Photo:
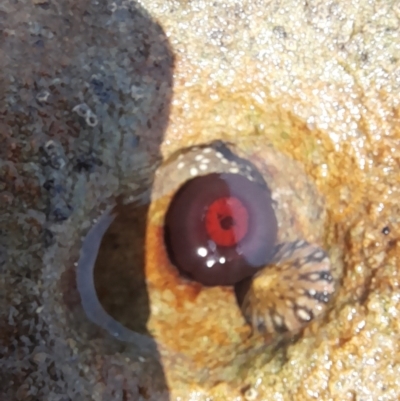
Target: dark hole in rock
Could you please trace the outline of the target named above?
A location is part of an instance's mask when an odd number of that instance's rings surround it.
[[[94,268],[94,280],[96,293],[101,304],[107,313],[124,326],[136,332],[143,334],[147,333],[146,324],[149,313],[149,303],[145,280],[144,264],[145,250],[145,234],[148,205],[127,204],[118,206],[114,211],[116,216],[103,236],[98,253]]]

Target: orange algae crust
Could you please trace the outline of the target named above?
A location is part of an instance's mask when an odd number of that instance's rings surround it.
[[[263,157],[260,146],[265,144],[301,164],[325,201],[327,216],[320,242],[325,244],[332,260],[343,264],[337,269],[338,290],[330,311],[324,319],[308,326],[299,337],[285,343],[264,348],[260,354],[269,357],[251,358],[237,370],[237,376],[227,376],[217,384],[213,379],[218,370],[212,371],[206,381],[195,375],[194,379],[178,377],[170,364],[164,362],[172,399],[179,399],[184,388],[187,399],[263,400],[267,399],[288,400],[353,400],[362,397],[390,400],[400,398],[398,378],[400,372],[398,340],[400,305],[399,272],[400,200],[399,175],[400,152],[397,145],[400,140],[399,101],[392,91],[396,86],[392,72],[400,67],[398,62],[384,75],[388,91],[378,88],[376,71],[379,67],[355,58],[354,40],[347,38],[343,54],[339,49],[319,51],[309,36],[316,29],[313,21],[307,26],[301,26],[311,50],[305,50],[292,32],[292,52],[301,60],[300,48],[311,57],[299,67],[305,75],[285,88],[274,82],[289,74],[284,69],[284,61],[292,56],[281,55],[279,67],[266,60],[264,65],[247,54],[243,55],[240,66],[236,65],[235,78],[226,83],[214,76],[217,66],[197,63],[193,55],[179,54],[176,65],[176,83],[169,127],[162,148],[165,159],[178,149],[219,139],[233,143],[254,162]],[[226,330],[227,336],[235,336],[241,323],[235,321],[228,307],[219,313],[207,315],[207,325],[213,333],[210,337]],[[199,357],[198,364],[209,362],[199,336],[186,345],[177,341],[176,345]],[[334,60],[344,76],[324,75],[320,72],[329,60]],[[364,4],[357,16],[361,20],[375,13]],[[190,49],[195,55],[200,38],[191,38]],[[367,29],[364,33],[366,47],[373,45],[373,39]],[[165,17],[165,24],[172,33],[180,29]],[[253,340],[251,347],[256,348],[266,342],[260,338]],[[155,233],[149,249],[159,247]],[[198,328],[197,322],[184,322],[183,331],[193,324]],[[175,47],[183,46],[183,39],[176,39]],[[304,223],[304,230],[312,232],[312,227]],[[385,227],[391,228],[388,234],[383,233]],[[163,261],[158,261],[158,267],[163,269]]]
[[[276,106],[271,112],[260,110],[257,118],[269,121],[279,116],[278,125],[261,129],[257,128],[238,134],[221,133],[221,137],[242,147],[257,148],[258,141],[265,140],[282,153],[300,162],[324,198],[328,215],[322,242],[326,244],[332,260],[337,262],[336,276],[340,284],[333,306],[323,322],[318,322],[306,328],[296,342],[284,344],[281,349],[263,347],[265,338],[253,339],[250,347],[262,349],[265,357],[250,357],[252,366],[238,362],[238,369],[234,369],[235,361],[229,353],[218,359],[222,347],[229,347],[229,340],[235,344],[234,350],[238,355],[246,346],[242,342],[248,333],[229,291],[210,290],[202,301],[218,306],[213,313],[206,313],[197,320],[182,319],[171,336],[171,347],[177,352],[190,351],[197,366],[207,366],[207,381],[203,382],[197,372],[192,382],[199,400],[208,399],[242,400],[287,399],[299,400],[314,399],[353,400],[359,394],[373,394],[374,398],[385,395],[388,400],[398,398],[399,348],[395,333],[399,333],[400,297],[399,281],[400,249],[398,240],[400,233],[398,174],[389,165],[398,165],[400,158],[399,151],[393,148],[394,139],[400,142],[400,130],[393,126],[389,137],[375,141],[366,124],[364,128],[365,141],[362,149],[356,149],[351,140],[344,141],[337,150],[325,130],[311,129],[295,115]],[[170,138],[175,147],[183,147],[202,142],[210,136],[201,134],[193,138]],[[189,377],[175,377],[174,369],[165,363],[165,372],[172,389],[179,388]],[[159,231],[150,242],[149,251],[162,248],[162,235]],[[230,363],[230,371],[220,385],[214,381],[226,363]],[[235,100],[235,107],[248,111],[253,102],[244,97],[239,101]],[[200,304],[192,304],[190,285],[181,299],[186,299],[192,314]],[[216,347],[204,346],[201,342],[202,335]],[[371,158],[369,164],[360,167],[360,158]],[[169,261],[159,260],[156,267],[162,269]],[[219,99],[229,95],[222,90],[217,92]],[[382,231],[385,226],[390,226],[390,234],[384,235]],[[187,331],[190,335],[181,337],[177,342],[176,336]],[[198,122],[200,133],[203,129],[203,119]],[[313,228],[303,222],[306,231]],[[376,118],[371,109],[369,118]],[[165,146],[167,155],[171,147]],[[343,259],[345,268],[339,267]],[[256,153],[252,161],[257,163]],[[372,384],[378,380],[378,387]]]
[[[235,295],[232,287],[206,287],[181,277],[175,267],[171,265],[164,247],[164,227],[150,223],[148,226],[146,246],[147,250],[146,265],[146,276],[151,308],[151,313],[147,326],[149,331],[156,340],[164,357],[164,366],[169,366],[174,375],[184,381],[217,381],[223,379],[234,379],[237,375],[237,368],[229,367],[237,351],[246,341],[250,333],[250,328],[246,325],[239,309],[236,305]],[[150,209],[149,215],[157,211],[157,202],[154,210]]]
[[[325,240],[334,261],[344,259],[344,270],[337,273],[340,284],[332,309],[322,324],[316,323],[305,329],[296,343],[284,346],[280,352],[270,348],[267,363],[253,361],[254,365],[245,370],[245,374],[237,381],[238,376],[227,378],[223,393],[226,400],[247,399],[261,400],[268,399],[284,399],[303,400],[315,397],[319,399],[352,400],[359,394],[373,394],[374,398],[386,395],[388,400],[398,398],[399,348],[395,333],[399,333],[400,297],[399,279],[400,251],[398,239],[400,235],[399,198],[398,174],[389,166],[400,162],[399,150],[393,148],[393,139],[400,141],[399,125],[392,127],[390,137],[376,142],[365,126],[365,146],[361,149],[363,156],[358,155],[352,141],[345,141],[338,151],[325,131],[318,129],[310,129],[293,114],[277,107],[271,114],[260,111],[258,117],[271,121],[271,116],[279,116],[279,125],[261,130],[257,129],[231,137],[227,132],[223,137],[245,147],[247,143],[256,148],[259,141],[267,137],[272,146],[301,163],[325,199],[328,216]],[[207,315],[207,324],[215,337],[214,326],[221,330],[224,324],[228,335],[233,335],[238,328],[229,321],[229,307],[213,315]],[[212,396],[218,399],[221,387],[209,387],[211,380],[201,387],[199,400]],[[246,110],[253,102],[244,98],[234,104]],[[197,142],[186,138],[181,141],[170,141],[181,146],[192,145]],[[358,157],[374,158],[370,164],[361,168]],[[193,355],[202,348],[191,340],[189,346]],[[264,339],[260,338],[251,345],[261,347]],[[381,230],[390,225],[390,235],[384,235]],[[171,381],[171,388],[178,386],[177,382]],[[199,363],[210,363],[205,359],[200,359]],[[378,380],[379,386],[373,385],[374,381]],[[377,118],[371,112],[370,119]],[[225,97],[221,90],[219,97]],[[166,364],[166,374],[168,378],[168,368]]]

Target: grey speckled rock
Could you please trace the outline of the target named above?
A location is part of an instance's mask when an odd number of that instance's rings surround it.
[[[129,399],[137,399],[151,383],[154,391],[149,397],[155,400],[163,399],[166,387],[157,359],[156,347],[150,343],[151,368],[133,360],[123,384],[117,373],[125,368],[114,364],[112,358],[122,348],[109,335],[92,327],[81,310],[74,277],[70,273],[78,257],[82,237],[88,230],[92,219],[120,195],[136,199],[144,199],[149,195],[136,189],[151,187],[153,171],[160,157],[158,150],[168,118],[172,84],[173,55],[162,29],[141,7],[128,2],[86,1],[57,2],[5,1],[0,6],[1,39],[0,56],[1,71],[0,124],[0,400],[65,400],[114,399],[124,391]],[[88,371],[88,361],[99,369]],[[105,362],[101,358],[108,352],[111,356]],[[124,359],[129,358],[129,350],[124,352]]]

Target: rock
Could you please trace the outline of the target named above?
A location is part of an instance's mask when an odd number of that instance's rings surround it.
[[[0,51],[0,116],[0,220],[0,271],[0,322],[8,322],[0,331],[0,383],[0,399],[26,399],[31,396],[26,376],[35,382],[34,399],[49,399],[53,394],[90,401],[95,387],[97,399],[146,397],[151,400],[211,399],[228,401],[248,397],[256,399],[331,400],[400,398],[398,359],[400,350],[394,334],[399,332],[399,240],[399,112],[398,7],[383,3],[311,0],[306,3],[287,0],[228,2],[166,2],[162,0],[145,0],[140,3],[75,1],[58,4],[24,0],[4,3],[0,15],[4,36]],[[89,321],[78,300],[75,273],[83,238],[101,215],[123,199],[144,204],[149,199],[156,167],[177,150],[217,139],[233,143],[263,164],[267,142],[274,151],[300,164],[324,201],[328,219],[322,229],[329,257],[345,263],[336,270],[341,284],[326,316],[308,327],[290,342],[269,345],[260,337],[250,335],[231,291],[218,288],[203,290],[194,285],[169,288],[174,297],[163,297],[156,287],[144,287],[139,331],[146,346],[139,352],[141,341],[123,343]],[[161,285],[168,263],[156,247],[147,260],[152,282]],[[22,339],[48,346],[43,364],[31,365],[32,346],[20,346]],[[173,329],[160,316],[178,317],[183,309],[192,319]],[[87,104],[97,119],[87,122],[72,110],[78,104]],[[153,223],[153,243],[163,247],[161,225]],[[209,315],[192,312],[199,302],[211,309]],[[309,216],[304,215],[300,224],[313,234]],[[99,323],[113,329],[116,321],[106,319]],[[41,149],[51,141],[56,144],[43,155]],[[73,339],[74,353],[66,339]],[[74,303],[67,300],[70,293],[74,294]],[[146,362],[136,364],[139,354]],[[46,305],[38,315],[37,305]],[[163,337],[170,337],[166,348]]]

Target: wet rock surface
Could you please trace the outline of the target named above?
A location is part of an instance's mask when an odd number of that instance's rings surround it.
[[[4,399],[34,400],[189,399],[193,400],[332,399],[343,400],[364,399],[399,399],[399,234],[400,99],[399,28],[400,8],[398,2],[330,2],[254,1],[213,3],[144,1],[142,6],[126,2],[3,2],[0,11],[1,27],[0,170],[0,394]],[[168,293],[160,300],[149,286],[143,314],[138,325],[130,326],[143,336],[123,343],[91,322],[84,313],[76,286],[76,268],[83,238],[105,210],[121,201],[148,203],[157,165],[179,149],[217,139],[235,143],[248,155],[257,154],[263,160],[260,144],[270,144],[277,153],[298,161],[325,201],[326,224],[317,231],[331,258],[344,262],[337,272],[339,288],[328,315],[288,343],[268,346],[258,338],[247,339],[247,328],[233,332],[231,323],[241,326],[244,322],[231,292],[219,297],[220,288],[209,290],[222,304],[203,322],[189,321],[190,337],[180,339],[180,348],[201,356],[207,354],[195,331],[216,327],[215,333],[227,333],[228,340],[217,361],[212,361],[212,348],[201,373],[196,365],[187,377],[178,371],[180,366],[191,366],[186,358],[174,360],[157,335],[157,313],[176,314],[178,310],[161,308],[180,302]],[[159,280],[163,255],[156,251],[149,254],[146,267]],[[305,230],[313,236],[313,226],[304,221]],[[229,310],[230,314],[218,315],[218,309]],[[199,288],[185,296],[198,296]]]

